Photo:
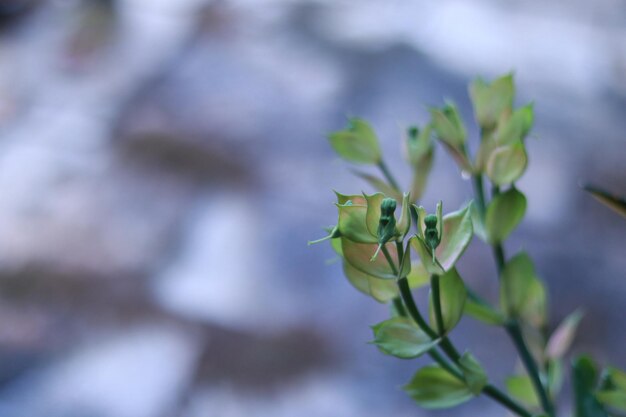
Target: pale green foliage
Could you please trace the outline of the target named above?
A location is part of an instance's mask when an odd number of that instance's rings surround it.
[[[478,79],[468,88],[481,141],[477,146],[467,145],[468,131],[455,104],[447,103],[441,108],[431,108],[429,121],[422,127],[409,127],[405,138],[406,158],[411,170],[409,193],[402,189],[385,163],[374,129],[362,119],[351,119],[348,128],[329,135],[330,143],[340,157],[349,162],[378,167],[381,176],[359,171],[354,174],[379,191],[372,194],[337,195],[337,225],[327,229],[329,235],[315,242],[328,240],[342,261],[344,274],[356,289],[381,303],[392,303],[392,317],[373,326],[374,344],[384,353],[406,360],[428,354],[436,363],[419,369],[404,389],[423,408],[443,408],[456,406],[478,395],[486,395],[520,417],[556,417],[554,406],[564,378],[564,365],[583,315],[576,310],[550,333],[547,290],[528,254],[523,252],[507,259],[504,242],[522,224],[527,208],[526,196],[516,185],[528,166],[526,141],[534,122],[533,104],[515,108],[515,90],[512,73],[490,82]],[[490,383],[487,372],[471,352],[460,354],[449,337],[465,314],[488,325],[502,327],[510,337],[524,366],[523,372],[505,379],[508,395]],[[590,357],[582,356],[573,361],[572,372],[575,400],[574,417],[610,417],[614,411],[626,412],[626,373],[608,366],[603,372]],[[474,199],[458,210],[444,215],[441,201],[431,215],[417,202],[423,194],[430,176],[436,142],[440,144],[456,162],[463,174],[473,177]],[[491,246],[498,271],[499,299],[497,306],[481,297],[461,275],[457,265],[475,234]],[[594,187],[586,187],[592,195],[621,214],[626,215],[626,201]],[[430,286],[428,306],[418,306],[410,290]],[[485,179],[492,193],[485,197]],[[469,155],[468,148],[477,149],[476,155]],[[421,315],[426,307],[429,321]],[[407,366],[420,366],[407,361]]]

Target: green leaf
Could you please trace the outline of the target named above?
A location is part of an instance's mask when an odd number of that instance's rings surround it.
[[[367,207],[366,210],[366,227],[370,235],[376,238],[376,242],[378,242],[378,229],[380,221],[381,215],[381,202],[385,199],[385,195],[381,193],[376,193],[372,195],[363,194],[365,199]],[[362,243],[368,243],[367,241]]]
[[[454,268],[439,277],[440,293],[440,297],[444,331],[448,333],[457,325],[463,315],[464,307],[467,296],[467,292],[464,284],[458,272]],[[435,317],[434,305],[431,292],[429,305],[430,321],[434,327],[436,322]]]
[[[485,223],[487,238],[490,243],[499,243],[506,239],[522,220],[526,210],[527,204],[526,197],[514,187],[513,187],[503,193],[496,195],[489,204],[487,208]]]
[[[611,384],[614,389],[618,389],[626,392],[626,372],[620,370],[614,367],[606,367],[608,368],[604,371],[610,380]]]
[[[546,357],[556,359],[563,357],[571,345],[575,335],[578,326],[583,316],[582,310],[576,310],[564,319],[562,323],[555,330],[548,341],[546,349]]]
[[[416,358],[427,352],[439,343],[439,340],[433,340],[409,319],[404,317],[397,317],[382,322],[372,327],[375,338],[373,342],[386,354],[405,359]]]
[[[622,411],[626,411],[626,392],[621,391],[609,390],[603,390],[596,393],[595,397],[600,403],[608,407]]]
[[[525,148],[521,140],[514,143],[497,147],[491,152],[486,165],[486,172],[488,176],[494,184],[500,186],[510,184],[518,180],[523,174],[526,168],[528,160]]]
[[[454,103],[446,103],[446,105],[441,109],[434,108],[430,109],[431,117],[431,124],[435,132],[438,139],[454,148],[460,148],[464,145],[466,137],[466,131],[457,109]]]
[[[502,145],[511,144],[525,139],[533,124],[534,116],[533,105],[529,104],[514,111],[510,118],[507,120],[499,127],[495,137],[498,144]]]
[[[436,206],[437,227],[437,231],[439,239],[443,238],[442,237],[443,229],[443,214],[442,201],[439,201]]]
[[[515,89],[512,74],[508,74],[495,80],[490,84],[479,78],[472,82],[469,89],[470,95],[474,108],[475,116],[481,127],[488,130],[493,128],[504,113],[511,110],[515,93]]]
[[[378,244],[366,244],[358,243],[346,238],[342,238],[342,250],[345,260],[351,264],[355,268],[360,271],[378,278],[387,279],[396,279],[397,277],[388,263],[385,257],[381,254],[373,260],[371,260],[378,247]],[[390,242],[385,245],[392,259],[394,265],[398,265],[398,255],[395,243]]]
[[[433,263],[430,250],[423,241],[414,237],[411,240],[412,245],[418,254],[425,268],[431,273],[440,274],[453,268],[457,261],[463,253],[471,240],[473,233],[471,214],[471,208],[472,202],[463,209],[449,214],[443,217],[443,231],[441,241],[435,252],[438,263]],[[424,212],[422,207],[418,211],[420,216],[419,223],[420,230],[424,230]]]
[[[449,408],[463,403],[474,397],[474,395],[465,382],[458,379],[450,374],[439,366],[433,365],[422,368],[418,371],[404,388],[408,395],[416,401],[421,407],[432,409]]]
[[[626,198],[616,196],[596,187],[589,185],[587,185],[583,188],[599,201],[619,214],[626,217]]]
[[[372,235],[368,229],[366,221],[367,209],[367,201],[363,195],[345,195],[335,192],[337,196],[337,201],[336,205],[338,209],[339,215],[337,227],[340,235],[356,242],[363,243],[377,243],[376,234]]]
[[[531,260],[526,253],[520,253],[507,262],[502,272],[501,283],[501,307],[509,316],[521,318],[536,325],[540,325],[544,323],[546,314],[547,305],[545,289],[543,285],[536,275],[534,266]]]
[[[343,253],[341,245],[341,238],[333,238],[335,239],[331,239],[331,246],[332,248],[337,254],[338,255],[343,258]]]
[[[468,315],[486,324],[498,326],[504,324],[507,318],[500,312],[488,305],[475,300],[470,297],[468,297],[465,303],[464,310],[464,314]]]
[[[376,164],[380,162],[381,158],[381,152],[377,137],[370,125],[362,119],[354,118],[349,120],[349,125],[347,129],[335,132],[329,135],[330,144],[340,157],[350,162],[364,164]]]
[[[574,361],[573,366],[573,382],[575,398],[575,417],[608,417],[608,414],[602,405],[593,394],[595,388],[598,380],[598,371],[597,366],[593,360],[587,356],[581,356]]]
[[[403,252],[403,256],[401,260],[399,276],[402,277],[406,277],[410,274],[412,265],[411,261],[410,252],[410,243],[407,242],[406,248]]]
[[[472,354],[467,352],[462,355],[459,361],[460,368],[463,373],[466,383],[469,388],[474,395],[479,395],[488,382],[488,378],[482,366]]]
[[[435,274],[440,275],[446,272],[437,258],[433,262],[431,250],[426,243],[421,237],[417,236],[413,236],[409,241],[420,258],[420,262],[429,273],[430,274]]]
[[[409,193],[404,193],[402,201],[401,214],[396,226],[397,233],[402,239],[409,233],[411,225],[411,219],[410,208],[411,202]]]
[[[410,288],[416,289],[428,285],[430,281],[430,274],[420,262],[416,261],[411,263],[411,270],[407,277]]]
[[[506,379],[506,387],[509,394],[519,401],[528,406],[535,407],[539,407],[540,403],[529,376],[525,375],[516,375],[518,376],[513,376]]]
[[[397,297],[399,292],[395,281],[382,279],[365,273],[355,268],[350,263],[343,261],[343,267],[344,273],[348,280],[356,289],[365,294],[370,296],[380,303],[386,303]]]

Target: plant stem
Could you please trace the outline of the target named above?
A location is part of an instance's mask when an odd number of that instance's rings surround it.
[[[504,326],[513,343],[517,351],[532,382],[544,410],[550,417],[554,417],[554,409],[546,390],[541,381],[537,364],[529,350],[524,339],[518,319],[513,318]],[[473,176],[474,188],[477,199],[476,203],[480,214],[484,220],[486,206],[483,185],[482,175],[478,174]],[[500,280],[506,261],[503,247],[501,243],[492,244],[492,249],[499,278]],[[493,191],[494,195],[499,194],[499,188],[494,186]]]
[[[406,309],[412,318],[418,325],[432,340],[436,340],[438,336],[436,332],[432,330],[421,314],[413,298],[408,281],[407,277],[399,277],[398,284],[401,296],[401,299],[406,307],[400,314],[406,317]],[[458,364],[460,356],[457,351],[447,337],[443,337],[439,347],[451,358],[453,363],[448,362],[435,348],[428,351],[429,356],[444,369],[461,381],[465,381],[463,374],[458,368]],[[533,417],[530,413],[508,396],[492,385],[488,384],[483,388],[482,393],[494,400],[521,417]],[[383,246],[382,251],[393,272],[397,275],[398,270],[385,246]],[[398,298],[394,298],[393,302],[397,307]]]
[[[398,183],[392,175],[384,161],[381,159],[379,163],[377,165],[381,171],[383,175],[392,187],[399,191],[400,193],[401,189]]]
[[[398,280],[402,298],[411,316],[416,322],[421,329],[425,332],[433,339],[437,338],[437,334],[429,327],[419,312],[411,294],[406,277]],[[520,405],[492,385],[488,385],[484,387],[482,392],[487,396],[491,398],[521,417],[531,417],[531,413],[527,411]],[[429,354],[436,362],[459,380],[465,381],[463,374],[442,358],[436,350],[432,349]],[[441,341],[440,346],[444,351],[452,360],[454,364],[458,364],[460,356],[448,338],[444,336]]]
[[[520,355],[520,357],[529,375],[533,385],[538,395],[544,411],[550,416],[554,416],[554,410],[545,388],[540,379],[538,367],[523,338],[523,334],[520,326],[518,320],[513,320],[505,325],[507,332],[513,341]]]
[[[406,307],[409,314],[418,325],[430,338],[434,340],[439,338],[439,336],[436,332],[432,330],[421,314],[414,300],[406,277],[403,277],[398,280],[398,286],[400,291],[401,297]]]
[[[394,263],[393,260],[386,247],[384,243],[381,248],[381,250],[387,261],[394,275],[398,276],[398,269]]]
[[[482,392],[487,396],[499,403],[521,417],[532,417],[532,414],[525,409],[519,404],[498,389],[492,385],[488,385],[484,387]]]
[[[396,297],[391,301],[393,302],[393,306],[400,316],[402,316],[406,317],[407,315],[404,305],[400,297]]]
[[[431,283],[432,298],[434,309],[435,317],[437,328],[439,335],[443,335],[445,331],[443,321],[440,296],[439,275],[433,274],[430,279]]]
[[[484,219],[486,208],[484,191],[482,175],[477,174],[472,177],[473,181],[474,191],[477,198],[476,203],[480,216]]]

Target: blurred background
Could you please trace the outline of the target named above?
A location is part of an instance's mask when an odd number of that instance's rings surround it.
[[[468,121],[471,115],[466,85],[477,74],[489,79],[513,69],[518,86],[518,104],[535,101],[536,126],[529,141],[530,167],[519,186],[529,199],[528,217],[506,245],[508,255],[524,249],[533,256],[551,291],[552,327],[581,304],[586,311],[574,352],[592,352],[603,362],[625,367],[626,222],[581,191],[578,184],[589,182],[626,195],[626,1],[452,0],[388,1],[299,0],[1,0],[0,11],[0,415],[4,417],[349,417],[390,416],[503,416],[505,412],[482,397],[452,411],[430,412],[418,409],[400,389],[421,363],[385,357],[372,346],[369,326],[386,318],[388,310],[350,287],[327,244],[307,248],[306,241],[325,235],[321,228],[336,222],[333,189],[349,194],[372,190],[333,155],[324,135],[345,126],[347,115],[369,119],[382,139],[386,160],[407,188],[409,169],[403,162],[402,141],[405,126],[427,121],[426,105],[441,105],[445,97],[456,101]],[[498,385],[515,368],[515,355],[505,333],[465,318],[454,336],[455,345],[473,350]],[[434,171],[422,203],[431,209],[440,198],[449,212],[471,198],[471,187],[446,153],[438,149]],[[458,267],[466,280],[492,301],[496,299],[495,268],[488,247],[475,241]],[[471,128],[472,151],[476,150],[476,128]]]

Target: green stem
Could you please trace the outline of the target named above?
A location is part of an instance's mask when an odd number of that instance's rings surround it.
[[[435,274],[433,274],[430,279],[431,283],[432,297],[437,328],[439,335],[444,335],[445,331],[441,306],[439,276]]]
[[[488,385],[484,387],[482,392],[487,396],[499,403],[521,417],[532,417],[532,414],[525,409],[519,404],[498,389],[492,385]]]
[[[484,192],[482,175],[477,174],[472,177],[473,181],[474,191],[477,198],[475,202],[477,207],[480,215],[484,221],[485,210],[486,212],[485,196]]]
[[[433,331],[424,319],[418,309],[413,298],[408,281],[406,277],[401,277],[397,280],[402,300],[410,316],[427,335],[433,340],[438,338],[437,332]],[[465,378],[458,368],[458,363],[460,356],[452,344],[446,336],[441,341],[440,346],[448,356],[452,359],[453,363],[448,362],[437,350],[431,349],[428,353],[430,357],[444,369],[461,381],[465,381]],[[487,396],[521,417],[532,417],[532,415],[512,399],[495,387],[489,384],[483,388],[482,392]],[[397,275],[398,269],[394,263],[387,249],[383,246],[382,251],[392,270]],[[406,317],[406,311],[400,314]],[[395,304],[398,299],[394,299]]]
[[[396,189],[396,190],[400,192],[401,190],[400,186],[391,173],[384,161],[381,159],[379,163],[377,164],[383,175],[392,187]]]
[[[409,314],[418,325],[430,338],[434,340],[439,338],[439,335],[434,331],[430,327],[421,314],[414,300],[406,277],[403,277],[398,280],[398,285],[400,292],[401,297]]]
[[[506,324],[505,328],[513,341],[520,355],[520,357],[530,377],[532,383],[538,395],[544,411],[550,416],[554,416],[554,411],[553,406],[549,398],[546,390],[541,381],[537,365],[524,340],[522,331],[518,321],[514,320]]]
[[[381,250],[387,261],[391,269],[393,274],[397,276],[398,274],[398,269],[395,264],[385,245],[383,244],[381,248]]]
[[[541,381],[538,367],[524,340],[520,325],[518,320],[513,318],[504,326],[513,343],[533,384],[535,390],[540,400],[542,407],[549,417],[554,417],[554,409],[546,390]],[[483,185],[482,174],[473,176],[475,192],[477,199],[476,203],[480,214],[484,220],[486,206]],[[497,243],[492,245],[492,249],[499,279],[500,279],[506,262],[504,251],[502,244]],[[494,196],[500,192],[499,187],[495,187],[492,189]]]

